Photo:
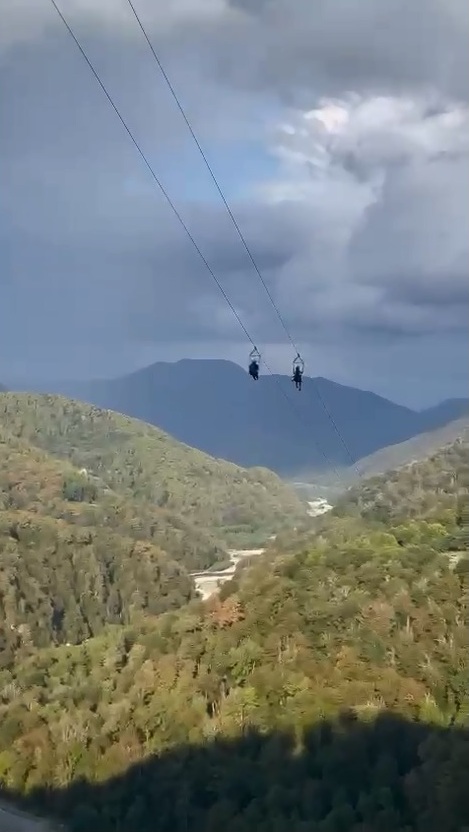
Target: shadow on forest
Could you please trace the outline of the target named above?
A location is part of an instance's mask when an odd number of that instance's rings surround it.
[[[173,749],[129,767],[128,771],[100,785],[79,781],[66,787],[37,790],[27,798],[2,790],[0,796],[26,810],[36,810],[66,822],[66,828],[78,832],[284,832],[469,832],[469,730],[461,728],[442,728],[410,722],[398,716],[386,714],[366,723],[346,714],[334,722],[321,722],[307,732],[302,750],[297,750],[291,734],[278,732],[263,734],[250,730],[237,739],[216,739],[204,745],[189,745]]]

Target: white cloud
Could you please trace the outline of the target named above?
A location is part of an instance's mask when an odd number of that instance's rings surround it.
[[[342,100],[323,100],[313,111],[292,111],[287,121],[280,125],[273,139],[273,151],[281,162],[283,175],[262,188],[261,196],[276,203],[302,204],[310,226],[304,245],[278,276],[278,290],[292,314],[308,317],[310,304],[316,307],[323,320],[362,324],[368,319],[375,325],[396,326],[398,332],[431,328],[458,329],[465,325],[469,297],[468,278],[469,257],[467,188],[469,183],[469,109],[450,102],[443,111],[429,101],[392,97],[363,98],[355,95]]]

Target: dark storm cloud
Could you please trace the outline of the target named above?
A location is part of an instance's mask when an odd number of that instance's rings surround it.
[[[461,333],[466,330],[468,295],[467,187],[468,179],[466,36],[469,6],[461,2],[416,2],[305,2],[285,0],[225,4],[222,0],[172,0],[164,5],[142,0],[136,4],[204,142],[217,142],[222,152],[235,141],[253,139],[273,153],[277,171],[233,206],[253,254],[296,339],[338,375],[342,360],[352,373],[352,355],[375,357],[376,369],[367,364],[368,378],[379,372],[383,352],[398,339],[423,339],[430,333],[440,334],[455,373]],[[56,375],[67,373],[72,348],[77,368],[80,353],[116,351],[115,373],[122,365],[125,342],[135,356],[139,342],[154,344],[157,358],[175,341],[181,354],[196,354],[200,344],[244,361],[246,338],[162,197],[49,2],[0,0],[1,144],[0,236],[0,348],[8,363],[32,364],[38,355],[55,364]],[[124,0],[62,0],[62,6],[215,272],[256,341],[268,344],[272,355],[285,336],[219,200],[207,201],[207,178]],[[338,129],[320,120],[338,117]],[[320,113],[303,112],[300,105]]]
[[[281,91],[294,100],[311,89],[323,95],[341,95],[345,88],[373,94],[418,91],[435,89],[452,97],[469,98],[469,60],[467,46],[469,34],[469,7],[465,0],[382,0],[342,0],[314,3],[309,0],[229,0],[230,7],[240,12],[238,38],[232,37],[227,26],[219,50],[225,57],[221,65],[228,77],[241,84],[255,83]]]

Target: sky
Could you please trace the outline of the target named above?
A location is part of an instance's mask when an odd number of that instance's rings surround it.
[[[306,363],[306,373],[371,390],[417,408],[469,392],[469,10],[467,0],[227,0],[134,0],[134,5],[225,194],[262,275]],[[45,380],[117,376],[158,360],[176,360],[184,357],[227,358],[245,365],[251,345],[220,291],[179,224],[49,0],[0,0],[0,383],[25,385]],[[273,371],[289,373],[293,351],[136,22],[128,0],[56,0],[252,338]]]

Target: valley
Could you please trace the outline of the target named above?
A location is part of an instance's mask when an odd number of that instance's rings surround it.
[[[149,425],[59,397],[0,393],[0,767],[0,832],[50,832],[35,816],[50,817],[67,832],[215,832],[224,826],[246,832],[309,828],[313,816],[322,832],[361,832],[382,827],[382,788],[389,789],[387,815],[389,832],[421,828],[423,791],[434,821],[427,832],[457,832],[468,824],[462,759],[469,751],[467,669],[469,651],[467,522],[464,508],[469,498],[469,441],[465,425],[423,442],[422,458],[380,475],[361,479],[335,495],[318,480],[287,485],[265,469],[245,470],[187,447]],[[451,810],[446,795],[435,787],[445,776],[452,785]],[[391,451],[406,458],[406,448]]]
[[[204,600],[212,596],[229,580],[234,576],[238,564],[245,560],[256,557],[264,553],[265,548],[256,548],[258,549],[236,550],[228,550],[228,555],[230,559],[230,564],[226,568],[219,571],[206,570],[201,572],[191,573],[191,576],[194,580],[196,589]]]
[[[218,564],[222,570],[229,564],[229,548],[254,548],[271,534],[308,522],[307,508],[293,491],[271,472],[259,469],[245,470],[185,446],[153,427],[117,414],[58,397],[0,392],[0,550],[3,554],[4,586],[0,593],[4,618],[0,623],[0,659],[8,664],[19,649],[26,656],[34,647],[75,642],[97,635],[106,625],[124,623],[145,612],[155,615],[180,607],[197,596],[191,572],[213,571]]]
[[[257,557],[265,552],[265,548],[259,548],[255,549],[235,550],[228,550],[227,553],[230,559],[230,565],[220,571],[207,570],[200,572],[191,573],[191,576],[194,580],[196,589],[204,600],[212,596],[229,580],[234,576],[238,564],[251,559]],[[325,498],[319,498],[307,502],[308,507],[307,512],[310,517],[318,517],[332,510],[332,505],[329,504]],[[270,539],[275,541],[275,535],[272,535]]]
[[[467,228],[469,165],[468,0],[406,2],[339,0],[0,0],[0,832],[469,832],[469,240]]]

